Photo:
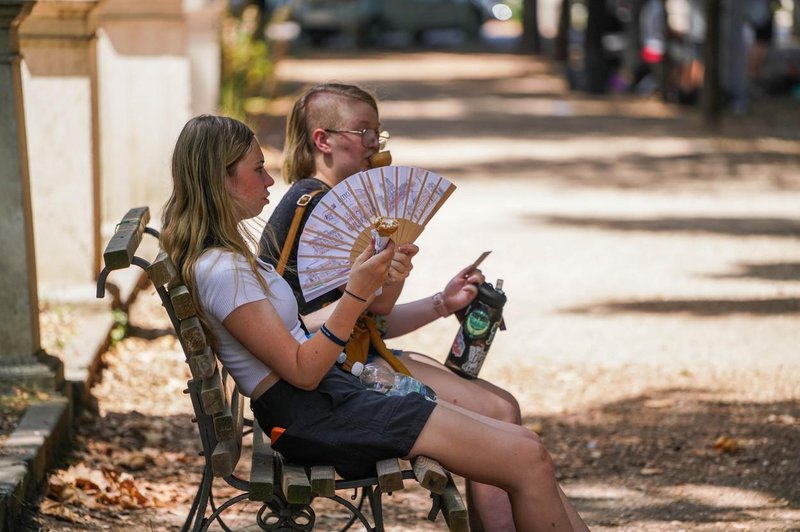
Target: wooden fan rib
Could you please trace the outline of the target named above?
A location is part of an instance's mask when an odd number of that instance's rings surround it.
[[[418,187],[416,187],[417,182],[414,179],[415,189],[419,191],[414,194],[412,209],[409,214],[408,219],[416,222],[418,215],[418,208],[421,198],[425,191],[425,184],[427,180],[428,172],[425,172],[425,176],[421,180]]]
[[[439,191],[439,185],[443,179],[438,175],[438,180],[434,186],[427,189],[428,193],[426,198],[425,203],[421,210],[419,214],[419,222],[424,226],[430,217],[425,217],[425,215],[428,211],[429,207],[434,199],[434,191]],[[428,175],[426,175],[426,183],[427,179]]]
[[[313,260],[326,259],[344,259],[349,260],[350,253],[348,251],[344,251],[342,255],[337,255],[325,254],[321,255],[309,254],[304,254],[306,253],[300,254],[298,253],[297,257],[300,258]]]
[[[334,224],[330,222],[319,216],[312,213],[311,217],[318,221],[321,224],[329,227],[334,230],[338,233],[347,236],[351,236],[346,233],[342,233],[342,229]],[[343,221],[345,221],[343,217],[331,210],[330,211]],[[313,227],[309,228],[309,233],[316,231]],[[318,231],[317,230],[317,234],[325,234]],[[343,243],[347,243],[344,240]],[[304,231],[305,234],[305,228]],[[324,237],[327,238],[327,236]]]
[[[455,190],[455,186],[449,183],[444,192],[441,194],[425,219],[423,225],[427,225],[427,224],[439,210],[444,203]]]
[[[368,214],[365,214],[357,195],[354,190],[353,191],[348,182],[347,184],[348,193],[359,212],[355,212],[350,203],[344,196],[334,192],[334,194],[339,201],[339,204],[342,205],[350,217],[352,224],[349,224],[348,229],[353,233],[360,231],[366,223],[369,223],[369,218]]]
[[[370,184],[370,174],[365,172],[360,172],[358,175],[358,179],[362,193],[363,200],[367,202],[365,206],[361,201],[359,205],[370,225],[373,223],[377,208],[375,204],[374,199],[371,193]]]
[[[302,271],[307,276],[313,276],[313,274],[321,273],[326,272],[337,271],[343,273],[348,274],[350,270],[349,264],[345,266],[338,263],[326,266],[322,266],[314,268],[307,268]]]
[[[382,193],[384,208],[385,216],[390,217],[395,217],[389,207],[389,193],[386,184],[385,167],[381,167],[379,172],[380,176],[380,180],[379,181]]]
[[[303,243],[307,245],[312,245],[311,242],[317,242],[317,240],[327,240],[346,248],[352,245],[352,243],[342,239],[330,236],[329,234],[323,231],[319,231],[312,227],[308,227],[307,232],[310,236],[317,237],[313,239],[304,239]],[[349,237],[351,235],[343,235]],[[329,247],[335,247],[334,245]]]

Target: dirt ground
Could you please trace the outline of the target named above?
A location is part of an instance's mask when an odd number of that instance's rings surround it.
[[[452,180],[459,187],[418,240],[421,250],[402,300],[429,296],[484,249],[494,251],[482,268],[490,280],[503,277],[509,300],[506,310],[507,331],[499,334],[480,375],[511,390],[522,404],[525,424],[541,433],[554,458],[563,487],[593,530],[800,530],[800,215],[800,104],[787,100],[757,101],[749,116],[726,118],[719,132],[704,129],[695,110],[627,96],[592,97],[567,93],[557,69],[543,61],[504,53],[459,54],[442,51],[360,55],[333,53],[289,57],[280,64],[278,91],[287,96],[304,83],[333,79],[373,86],[382,100],[382,122],[391,132],[394,163],[428,168]],[[106,354],[104,380],[94,389],[101,416],[82,418],[71,468],[60,472],[29,526],[46,530],[176,530],[186,514],[201,465],[188,402],[180,395],[188,374],[152,290],[145,290],[131,312],[131,335]],[[386,504],[388,530],[446,530],[442,521],[424,522],[426,496],[418,490],[395,493]],[[452,317],[389,344],[444,358],[458,325]],[[288,96],[256,122],[273,164],[277,166]],[[129,495],[103,503],[75,488],[75,478],[93,477]],[[240,530],[253,522],[254,504],[239,508],[229,521]],[[335,530],[329,518],[320,517],[319,530]]]

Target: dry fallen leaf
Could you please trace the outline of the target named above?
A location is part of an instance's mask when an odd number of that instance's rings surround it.
[[[714,449],[723,452],[733,452],[737,451],[740,447],[738,441],[734,438],[726,436],[720,436],[713,444]]]
[[[78,514],[59,502],[48,499],[43,499],[40,505],[40,511],[44,514],[52,516],[62,520],[74,523],[79,523],[83,522],[80,515]]]

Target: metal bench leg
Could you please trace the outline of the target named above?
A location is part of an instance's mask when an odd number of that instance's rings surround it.
[[[371,487],[366,487],[375,525],[374,530],[377,532],[384,532],[383,518],[382,513],[382,493],[379,487]]]
[[[213,480],[213,475],[208,467],[204,467],[201,482],[192,504],[190,511],[184,524],[181,531],[186,532],[191,529],[196,532],[200,529],[207,506],[211,488],[211,484]],[[194,520],[194,526],[191,525]]]

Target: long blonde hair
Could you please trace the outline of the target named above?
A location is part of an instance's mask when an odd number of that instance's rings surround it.
[[[221,248],[245,256],[255,274],[257,268],[249,233],[242,228],[241,208],[228,191],[225,183],[236,165],[250,150],[255,134],[249,127],[235,119],[221,116],[201,115],[188,121],[177,139],[172,158],[173,191],[164,208],[160,245],[178,268],[183,281],[197,302],[194,278],[195,264],[202,253],[208,248]],[[266,292],[267,286],[260,275],[255,275]],[[201,320],[206,323],[203,312],[199,309]]]
[[[340,128],[341,106],[345,104],[342,99],[350,99],[365,102],[378,112],[377,99],[366,90],[354,85],[335,83],[323,83],[308,88],[296,101],[287,121],[284,153],[283,174],[286,181],[290,184],[303,178],[312,176],[317,172],[314,158],[315,148],[311,133],[315,128]]]

